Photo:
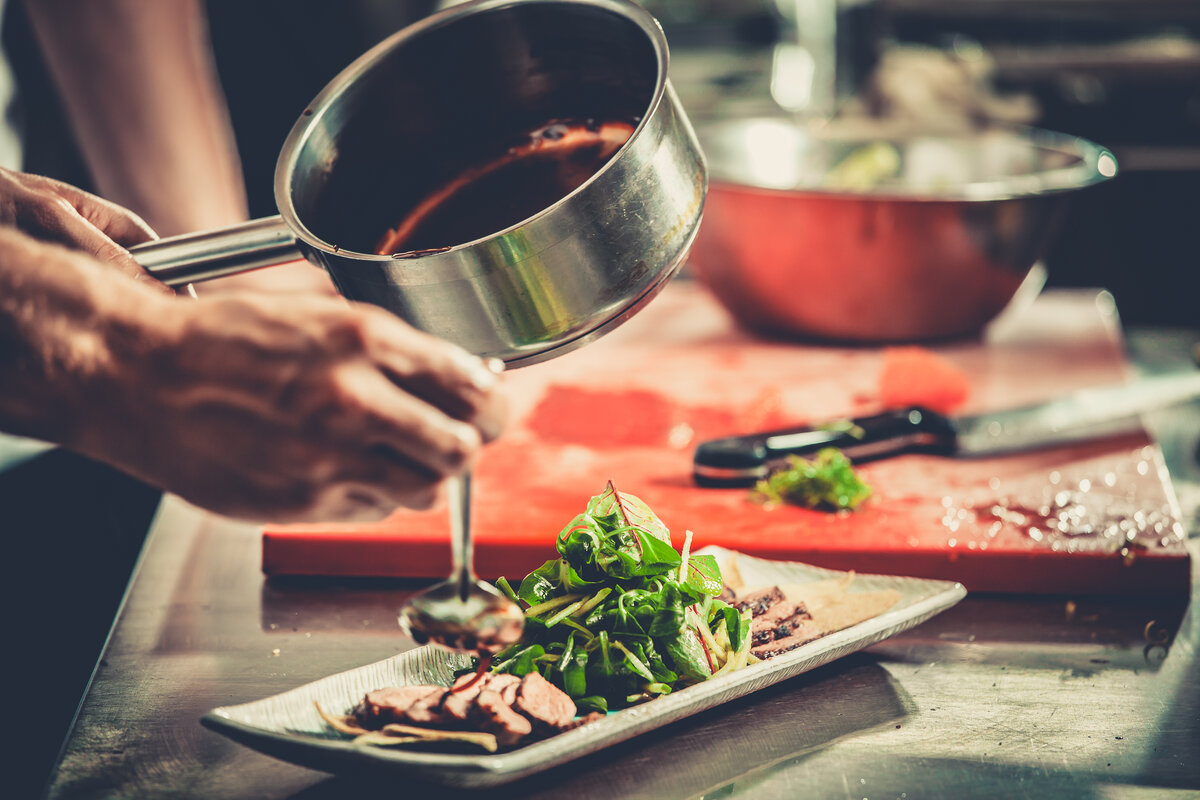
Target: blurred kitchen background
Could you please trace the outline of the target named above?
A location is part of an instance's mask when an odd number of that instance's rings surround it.
[[[1200,327],[1200,3],[1189,0],[648,0],[644,5],[662,21],[672,48],[671,78],[693,121],[786,109],[803,117],[834,117],[845,126],[868,120],[902,129],[953,130],[989,123],[1028,124],[1082,136],[1113,149],[1121,166],[1118,178],[1081,193],[1045,262],[1049,286],[1099,286],[1111,289],[1126,324]],[[435,0],[254,0],[213,0],[209,5],[213,41],[239,142],[253,216],[273,215],[272,182],[275,158],[298,112],[342,68],[375,42],[436,9]],[[40,102],[26,106],[24,123],[30,133],[27,169],[87,186],[88,179],[55,104]],[[54,94],[18,3],[8,3],[3,37],[25,96],[49,97]]]

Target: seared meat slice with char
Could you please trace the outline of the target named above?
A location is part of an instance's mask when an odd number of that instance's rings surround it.
[[[445,698],[451,693],[445,689],[441,689],[437,692],[430,694],[418,699],[408,707],[401,722],[433,727],[439,726],[447,722],[447,717],[442,708]]]
[[[789,601],[777,585],[759,591],[738,600],[733,605],[741,610],[750,609],[752,614],[751,625],[751,653],[760,658],[767,658],[794,649],[825,634],[816,624],[804,604]]]
[[[475,703],[482,730],[494,734],[500,746],[511,746],[533,732],[532,723],[528,718],[514,711],[512,707],[504,702],[502,695],[488,687],[478,694]]]
[[[516,676],[505,673],[491,675],[491,680],[488,685],[488,689],[496,692],[500,694],[506,705],[511,707],[515,704],[518,690],[522,680]]]
[[[776,626],[799,615],[805,618],[811,618],[803,603],[796,603],[786,600],[782,600],[773,604],[760,615],[752,619],[752,625],[756,624],[761,627]]]
[[[363,728],[378,730],[391,723],[395,723],[452,730],[480,730],[494,734],[499,744],[505,747],[514,746],[532,736],[548,735],[575,727],[598,717],[591,714],[583,720],[574,720],[577,708],[571,698],[536,672],[521,678],[508,674],[461,675],[449,689],[427,685],[392,687],[369,692],[353,713]]]
[[[753,618],[761,615],[774,605],[786,601],[782,591],[777,585],[768,589],[764,589],[737,600],[732,604],[740,611],[750,609]]]
[[[799,622],[812,619],[804,605],[790,602],[785,600],[774,604],[760,615],[751,619],[751,633],[752,647],[764,644],[790,634],[792,628]]]
[[[569,723],[574,718],[577,709],[570,697],[548,681],[535,671],[525,676],[518,687],[514,709],[528,717],[538,728],[558,731]]]
[[[751,631],[751,647],[753,647],[770,642],[774,639],[774,629],[770,628],[762,628],[755,630],[752,626]]]
[[[486,673],[475,680],[476,675],[472,673],[458,677],[442,702],[441,711],[447,722],[454,721],[465,723],[475,716],[477,699],[482,691],[491,691],[499,694],[510,707],[515,701],[517,688],[521,681],[515,675]]]
[[[593,711],[583,717],[574,719],[561,728],[563,732],[577,728],[603,718],[607,715],[598,711]]]
[[[469,719],[476,699],[481,691],[488,686],[492,677],[489,673],[477,677],[475,673],[467,673],[455,680],[442,702],[441,711],[448,721],[453,720],[465,722]]]
[[[374,730],[380,729],[387,724],[402,722],[407,709],[419,700],[428,696],[439,696],[445,689],[430,685],[410,685],[380,689],[367,693],[362,701],[354,710],[354,715],[363,727]]]
[[[777,630],[775,638],[765,643],[751,647],[751,653],[760,658],[768,658],[795,649],[826,634],[811,618],[805,619],[798,618],[782,624]]]

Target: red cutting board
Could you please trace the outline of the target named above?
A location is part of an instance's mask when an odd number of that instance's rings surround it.
[[[483,577],[520,576],[554,556],[553,538],[608,482],[645,500],[671,529],[678,545],[689,528],[696,546],[717,545],[768,558],[797,560],[832,568],[959,580],[971,591],[1126,594],[1186,592],[1190,568],[1178,508],[1157,446],[1143,433],[1037,452],[974,461],[909,454],[860,467],[875,494],[858,512],[833,514],[789,507],[767,510],[749,501],[746,489],[698,489],[690,478],[694,445],[705,439],[878,412],[881,350],[762,340],[739,330],[701,286],[678,280],[640,314],[608,337],[555,360],[513,371],[506,378],[515,404],[509,430],[486,450],[475,472],[474,518],[478,569]],[[1125,381],[1129,375],[1116,313],[1106,292],[1050,291],[1021,309],[1010,309],[980,338],[931,348],[969,375],[972,393],[960,411],[969,413],[1043,401],[1073,389]],[[425,512],[400,511],[378,524],[268,526],[263,535],[263,570],[270,575],[442,577],[449,572],[448,523],[444,506]],[[1073,533],[1092,525],[1094,534],[1065,536],[1035,517],[1046,505],[1073,521]],[[1130,530],[1138,540],[1131,552],[1119,552]]]

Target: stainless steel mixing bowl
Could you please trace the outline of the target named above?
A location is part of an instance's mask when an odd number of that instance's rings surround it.
[[[709,163],[711,182],[705,214],[688,265],[742,324],[760,332],[864,343],[918,341],[976,334],[1005,307],[1053,238],[1071,193],[1114,176],[1118,167],[1110,151],[1082,139],[1044,131],[995,131],[956,137],[912,137],[897,141],[823,136],[780,118],[720,121],[697,129]]]
[[[391,36],[348,67],[305,109],[282,148],[276,169],[275,198],[280,215],[235,228],[164,240],[134,250],[140,264],[173,286],[305,257],[327,270],[344,296],[386,307],[417,327],[514,366],[533,363],[570,350],[614,327],[654,296],[682,262],[699,223],[707,185],[705,164],[692,130],[667,79],[668,47],[659,24],[630,0],[483,0],[452,7]],[[375,256],[378,239],[424,198],[458,174],[493,158],[517,138],[553,120],[638,121],[631,138],[590,180],[535,215],[484,238],[433,251]]]

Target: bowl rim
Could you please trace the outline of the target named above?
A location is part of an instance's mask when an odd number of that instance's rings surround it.
[[[1083,137],[1035,127],[1012,126],[996,127],[973,133],[912,132],[904,135],[871,136],[861,134],[837,136],[806,129],[795,121],[780,117],[761,116],[735,119],[716,120],[696,125],[696,132],[709,164],[710,184],[715,188],[749,191],[786,196],[812,196],[824,199],[873,200],[897,200],[915,202],[983,202],[1023,198],[1072,191],[1111,180],[1119,173],[1117,159],[1111,150]],[[860,190],[798,183],[791,186],[771,185],[765,181],[751,181],[732,176],[720,158],[704,145],[718,136],[755,125],[787,128],[798,136],[819,140],[870,143],[895,143],[931,140],[962,142],[979,139],[981,135],[1014,138],[1040,149],[1051,150],[1075,157],[1078,161],[1069,165],[1025,174],[970,182],[954,188],[935,190],[889,186]]]

